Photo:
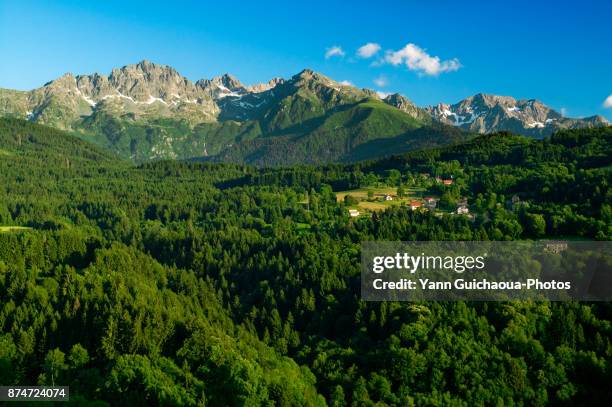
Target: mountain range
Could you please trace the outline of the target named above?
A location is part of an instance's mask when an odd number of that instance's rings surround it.
[[[601,116],[595,116],[579,119],[567,118],[535,99],[517,100],[511,97],[481,94],[477,94],[452,105],[442,104],[426,108],[434,119],[447,124],[457,126],[468,131],[480,133],[488,133],[496,131],[508,131],[518,134],[536,137],[543,137],[561,129],[605,126],[610,124]]]
[[[581,119],[566,118],[536,100],[516,100],[509,97],[479,94],[455,104],[421,108],[402,95],[396,94],[380,97],[375,91],[348,86],[307,68],[289,79],[275,78],[267,83],[246,86],[229,74],[193,82],[184,77],[171,67],[144,61],[113,70],[108,76],[97,74],[75,76],[69,73],[32,91],[0,90],[0,115],[21,118],[71,132],[137,162],[155,159],[180,159],[193,158],[267,165],[353,161],[460,142],[474,134],[506,130],[535,137],[543,137],[559,129],[610,125],[604,118],[597,116]]]

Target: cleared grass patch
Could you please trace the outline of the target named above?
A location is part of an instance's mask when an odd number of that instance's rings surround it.
[[[366,209],[371,211],[375,211],[384,210],[390,206],[392,205],[385,203],[387,202],[375,202],[363,201],[358,203],[358,208]]]
[[[10,232],[23,231],[32,230],[32,228],[31,227],[15,226],[0,226],[0,232]]]
[[[351,190],[344,191],[340,191],[336,193],[337,201],[339,202],[343,201],[346,195],[350,195],[358,199],[368,199],[368,191],[372,191],[374,193],[374,197],[382,197],[388,194],[389,195],[395,196],[397,192],[397,187],[383,187],[381,188],[363,188]]]

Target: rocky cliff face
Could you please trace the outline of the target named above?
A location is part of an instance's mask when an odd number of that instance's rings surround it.
[[[424,120],[431,120],[431,116],[427,110],[422,108],[417,107],[412,101],[398,93],[397,93],[386,96],[383,100],[386,103],[397,108],[402,111],[417,119]]]
[[[249,86],[247,89],[249,92],[258,93],[266,91],[271,89],[275,87],[280,84],[284,83],[286,81],[282,78],[273,78],[267,83],[262,83]]]

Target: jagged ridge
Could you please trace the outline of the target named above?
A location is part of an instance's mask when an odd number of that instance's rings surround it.
[[[560,129],[573,128],[585,128],[609,125],[608,121],[601,116],[594,116],[582,119],[575,119],[567,118],[535,99],[517,100],[511,97],[482,94],[478,94],[452,105],[442,104],[427,109],[434,119],[450,125],[454,125],[467,130],[479,133],[489,133],[499,131],[509,131],[520,134],[538,137],[549,135]]]
[[[509,97],[478,94],[456,104],[421,108],[399,93],[381,99],[374,91],[344,85],[308,68],[286,80],[276,78],[265,84],[247,86],[229,74],[193,82],[181,75],[172,67],[145,61],[115,69],[107,76],[99,74],[74,76],[70,73],[29,92],[0,90],[0,114],[24,118],[61,129],[72,130],[82,136],[137,162],[160,158],[218,157],[238,161],[261,162],[261,157],[279,157],[267,163],[317,162],[376,157],[382,154],[380,143],[371,143],[377,139],[385,139],[383,151],[393,151],[394,141],[400,151],[414,145],[413,138],[406,133],[422,127],[430,130],[418,132],[424,139],[419,145],[428,145],[430,136],[439,144],[446,141],[438,133],[451,134],[444,126],[430,127],[436,121],[472,132],[485,133],[502,130],[539,137],[549,134],[558,129],[607,125],[607,121],[600,116],[584,119],[568,119],[535,100],[516,100]],[[372,151],[363,150],[367,142]]]

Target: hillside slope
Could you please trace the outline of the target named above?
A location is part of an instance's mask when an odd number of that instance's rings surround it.
[[[34,162],[46,165],[50,168],[81,164],[121,162],[118,156],[91,143],[81,140],[70,133],[20,119],[10,118],[0,118],[0,155],[6,159],[16,159]]]

